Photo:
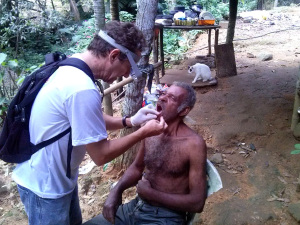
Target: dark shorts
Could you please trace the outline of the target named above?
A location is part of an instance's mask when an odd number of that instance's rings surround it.
[[[186,224],[186,214],[173,211],[166,208],[154,206],[151,205],[137,197],[128,203],[123,205],[119,206],[116,216],[115,221],[115,225],[147,225],[145,224],[152,225],[182,225]],[[107,222],[102,215],[100,215],[87,222],[83,225],[91,225],[102,224],[107,225],[112,223]]]

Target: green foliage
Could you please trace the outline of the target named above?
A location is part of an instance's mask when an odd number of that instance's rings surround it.
[[[24,70],[22,69],[18,60],[16,59],[10,59],[8,54],[2,53],[0,53],[0,87],[1,85],[0,92],[0,126],[2,126],[3,120],[5,118],[7,109],[10,102],[17,92],[18,88],[20,87],[24,80],[27,75],[31,73],[39,67],[40,67],[44,64],[38,64]],[[26,65],[26,63],[23,64]]]
[[[119,10],[121,11],[125,11],[133,15],[136,15],[137,11],[137,1],[135,0],[118,0]]]
[[[20,68],[22,68],[23,72],[27,74],[28,74],[33,70],[27,69],[30,68],[35,67],[44,61],[44,55],[47,53],[39,53],[35,51],[32,49],[28,49],[28,50],[21,53],[18,57],[18,63]],[[49,52],[51,51],[50,49]]]
[[[181,33],[181,31],[177,30],[165,30],[163,34],[164,34],[163,39],[164,37],[164,51],[166,55],[171,54],[177,54],[183,52],[183,49],[180,48],[179,44]]]
[[[17,83],[19,76],[21,72],[18,65],[18,61],[15,59],[9,60],[7,54],[3,53],[0,53],[0,87],[1,85],[0,92],[0,126],[2,126],[3,120],[5,118],[7,109],[9,104],[16,92],[18,88],[19,87]]]
[[[0,64],[1,64],[6,60],[7,56],[8,55],[4,53],[0,53]]]
[[[59,26],[60,22],[56,20],[57,16],[53,16],[43,23],[36,24],[32,21],[27,19],[28,18],[16,17],[12,12],[8,12],[3,14],[3,15],[0,19],[0,33],[2,37],[0,44],[1,48],[11,47],[16,49],[17,53],[22,52],[22,49],[32,48],[34,47],[38,50],[46,49],[55,41],[56,37],[52,31],[55,30],[55,26]]]
[[[293,150],[292,149],[291,154],[300,154],[300,144],[295,144],[294,148],[295,146],[295,150]]]
[[[248,11],[255,10],[257,7],[257,1],[255,0],[242,0],[244,1],[239,1],[238,6],[238,10],[239,12]]]
[[[0,7],[0,49],[8,54],[10,58],[19,58],[19,68],[27,68],[42,61],[45,54],[52,51],[53,46],[64,43],[68,40],[57,31],[60,28],[70,23],[70,21],[59,12],[54,10],[48,10],[42,5],[37,5],[33,2],[21,0],[10,0],[9,4]]]
[[[187,8],[191,5],[191,1],[187,0],[177,0],[176,3],[177,5],[181,5],[186,7]]]
[[[135,20],[135,16],[132,14],[128,12],[124,11],[120,11],[119,13],[120,21],[125,22],[133,22]],[[106,22],[111,20],[111,14],[109,13],[107,13],[105,14]]]
[[[96,32],[95,27],[95,20],[96,19],[92,18],[84,21],[81,26],[76,25],[68,28],[59,29],[60,34],[61,33],[68,34],[73,34],[72,39],[70,45],[71,47],[67,49],[72,53],[78,53],[84,51],[88,46]],[[124,22],[132,22],[134,19],[134,15],[124,11],[120,11],[120,20]],[[105,18],[109,21],[111,17],[110,18],[110,14],[106,14]]]
[[[165,30],[163,34],[164,44],[163,48],[164,50],[165,55],[173,60],[174,59],[176,60],[182,58],[182,54],[188,50],[191,46],[191,43],[193,43],[200,31],[195,30],[186,32],[187,31],[173,30]]]
[[[133,22],[135,18],[134,15],[131,14],[125,11],[120,11],[119,13],[120,21],[127,22]]]
[[[71,46],[68,50],[72,52],[73,53],[77,53],[81,52],[87,48],[96,31],[95,28],[94,23],[95,19],[93,17],[92,19],[86,20],[82,23],[82,26],[78,26],[72,27],[70,29],[74,34],[72,38],[71,45]]]
[[[203,8],[203,10],[208,11],[213,14],[214,18],[215,16],[216,21],[220,21],[220,20],[229,16],[229,3],[223,3],[222,1],[218,0],[198,0],[197,3],[201,5]]]

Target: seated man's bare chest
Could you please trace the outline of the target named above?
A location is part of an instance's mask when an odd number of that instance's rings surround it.
[[[160,186],[159,182],[168,183],[172,182],[172,186],[178,182],[178,183],[188,179],[189,165],[189,153],[186,142],[188,141],[188,138],[176,138],[170,137],[154,136],[156,137],[147,138],[145,142],[146,149],[144,159],[147,174],[147,178],[152,180],[152,184],[154,183]]]

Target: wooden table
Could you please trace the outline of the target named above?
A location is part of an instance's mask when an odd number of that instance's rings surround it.
[[[157,31],[159,31],[159,38],[158,37],[154,43],[153,51],[154,61],[155,63],[158,62],[158,45],[159,45],[160,54],[160,58],[161,62],[164,62],[163,40],[163,33],[164,29],[177,29],[189,31],[190,30],[208,30],[208,55],[211,56],[211,30],[215,30],[215,44],[213,45],[217,46],[218,44],[219,28],[221,27],[218,25],[207,25],[202,26],[198,25],[192,26],[164,26],[160,24],[159,24],[155,26],[157,37]],[[164,63],[162,63],[162,75],[166,74],[165,73]],[[158,39],[159,39],[159,43],[158,44]]]

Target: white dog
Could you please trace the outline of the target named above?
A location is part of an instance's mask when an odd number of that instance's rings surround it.
[[[195,72],[196,75],[195,76],[194,80],[191,82],[194,83],[198,80],[203,80],[201,81],[205,82],[209,80],[212,80],[213,78],[211,74],[210,68],[207,65],[199,63],[194,64],[196,65],[190,66],[188,68],[188,72],[190,73]]]

